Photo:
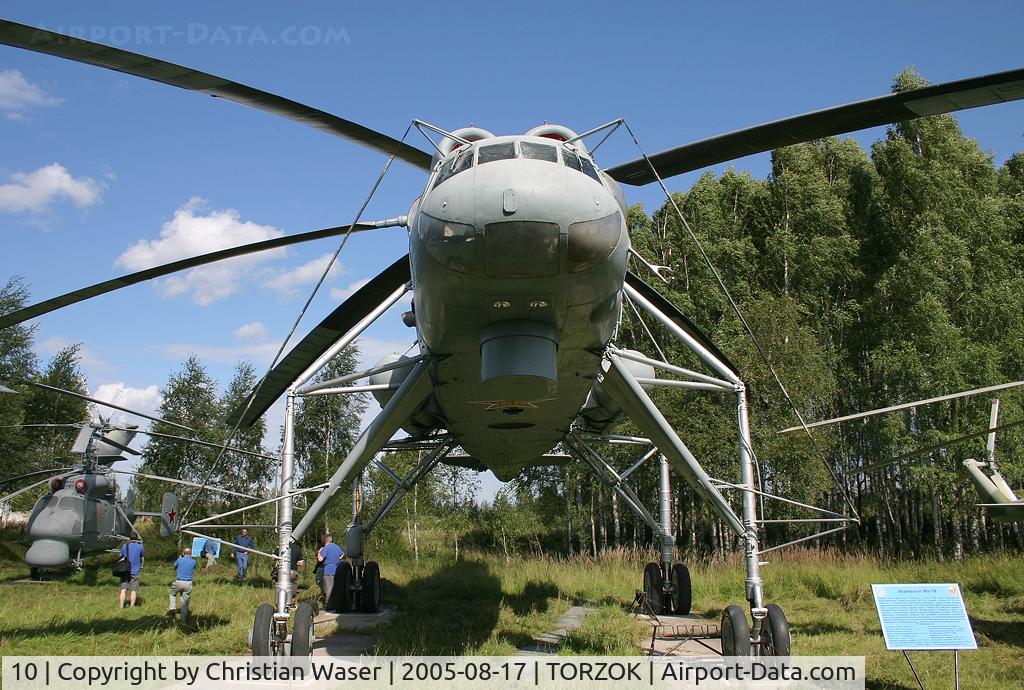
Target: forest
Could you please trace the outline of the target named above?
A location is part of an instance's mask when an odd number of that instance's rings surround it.
[[[813,431],[813,435],[777,432],[797,424],[794,406],[808,422],[1024,378],[1024,153],[999,164],[961,130],[954,116],[944,115],[898,123],[866,152],[853,138],[831,138],[773,151],[771,174],[764,180],[731,168],[720,175],[709,172],[658,209],[630,208],[632,246],[648,261],[674,269],[668,286],[637,265],[632,268],[671,300],[734,361],[749,389],[754,446],[765,490],[860,518],[858,524],[807,545],[904,558],[960,559],[967,553],[1024,546],[1022,526],[992,523],[976,505],[979,499],[960,468],[964,458],[984,458],[984,439],[886,464],[908,452],[987,428],[989,397],[966,398]],[[475,471],[444,465],[417,487],[374,533],[377,548],[401,550],[487,548],[506,554],[595,554],[613,548],[651,548],[652,534],[586,467],[570,464],[526,471],[485,498]],[[19,326],[0,331],[0,382],[25,394],[0,396],[0,449],[5,475],[55,466],[74,434],[66,428],[18,428],[23,423],[63,423],[86,418],[86,404],[27,386],[31,379],[86,393],[77,346],[68,346],[44,365],[33,354],[33,327]],[[192,356],[166,382],[160,416],[197,428],[203,439],[219,443],[231,431],[225,419],[260,375],[251,364],[241,363],[223,390]],[[655,395],[667,418],[712,475],[731,482],[738,479],[733,400],[668,388]],[[305,400],[298,413],[296,452],[303,487],[322,482],[355,441],[367,399],[340,396]],[[144,441],[143,470],[263,495],[273,492],[274,464],[240,460],[164,439]],[[677,543],[684,552],[713,558],[738,548],[736,540],[682,479],[674,476],[673,520]],[[625,309],[617,343],[693,368],[699,367],[667,333]],[[1001,471],[1014,488],[1024,488],[1023,433],[1020,427],[999,432],[997,451]],[[363,474],[363,502],[372,513],[392,487],[383,471],[372,467]],[[649,507],[656,507],[657,465],[650,463],[635,474],[634,488]],[[0,313],[30,302],[23,279],[12,276],[0,293]],[[679,208],[758,340],[751,339],[675,209]],[[1000,394],[1003,424],[1024,419],[1024,395],[1010,388]],[[330,510],[325,527],[339,534],[350,520],[350,499]],[[771,524],[767,545],[809,534],[809,528]],[[354,370],[357,352],[349,348],[320,377],[332,378]],[[248,450],[267,446],[263,422],[234,440]],[[802,510],[768,501],[765,518],[808,517]],[[156,504],[164,488],[136,480],[141,503]],[[910,69],[897,76],[892,88],[903,91],[926,83]],[[411,466],[416,457],[396,453],[382,459],[395,472]],[[619,447],[610,456],[620,469],[636,460],[637,450]],[[195,511],[229,508],[235,504],[200,496]],[[792,406],[776,381],[773,369],[784,384]]]

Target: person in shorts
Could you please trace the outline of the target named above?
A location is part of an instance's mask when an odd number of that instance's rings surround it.
[[[129,575],[121,578],[119,592],[119,608],[125,608],[126,592],[130,592],[129,604],[132,608],[136,605],[140,584],[140,576],[144,561],[144,548],[137,532],[133,531],[131,535],[131,540],[120,547],[120,557],[127,559],[131,567]]]
[[[174,616],[176,609],[176,597],[179,593],[181,597],[181,622],[188,622],[189,616],[189,605],[193,584],[193,577],[197,562],[191,556],[191,549],[187,547],[182,549],[181,556],[174,562],[175,574],[175,579],[170,588],[168,616]]]

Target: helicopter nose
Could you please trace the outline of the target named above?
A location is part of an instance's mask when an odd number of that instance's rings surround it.
[[[50,568],[64,566],[70,558],[68,543],[52,539],[41,539],[33,542],[25,557],[27,564],[32,567]]]

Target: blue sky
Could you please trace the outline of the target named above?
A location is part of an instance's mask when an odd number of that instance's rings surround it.
[[[522,132],[547,120],[581,131],[624,116],[649,152],[757,123],[886,93],[895,74],[910,64],[937,83],[1023,66],[1024,5],[1018,2],[704,3],[485,3],[31,2],[6,0],[0,13],[7,19],[73,33],[220,75],[313,105],[399,137],[413,116],[450,129],[472,123],[500,134]],[[350,222],[385,161],[381,155],[323,133],[230,103],[51,57],[0,46],[0,278],[22,274],[37,300],[137,269],[155,258],[177,258],[217,237],[261,238]],[[37,348],[44,361],[61,343],[83,342],[90,389],[106,395],[124,385],[123,404],[155,405],[155,391],[191,352],[199,355],[222,385],[240,358],[265,368],[312,286],[319,259],[336,245],[330,240],[169,283],[139,285],[37,319]],[[354,236],[341,256],[341,269],[315,299],[301,331],[313,326],[352,288],[406,252],[403,229]],[[1000,163],[1024,146],[1024,103],[963,112],[960,124]],[[422,188],[423,174],[397,162],[363,217],[373,219],[403,214]],[[395,312],[367,335],[365,360],[407,347],[412,337]],[[624,132],[602,147],[597,161],[606,167],[636,157]],[[655,187],[626,189],[627,199],[658,207],[661,193]],[[766,154],[739,160],[735,167],[766,176],[770,159]],[[696,173],[671,179],[672,190],[688,188]],[[885,134],[878,128],[855,135],[866,145]],[[428,147],[415,130],[409,142]]]

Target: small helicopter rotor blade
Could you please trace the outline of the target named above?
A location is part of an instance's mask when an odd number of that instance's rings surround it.
[[[0,43],[100,67],[229,100],[286,118],[363,145],[388,155],[392,155],[422,170],[429,170],[432,158],[430,154],[359,124],[286,98],[210,74],[153,58],[39,28],[0,19]]]
[[[0,330],[70,305],[132,285],[214,262],[291,245],[345,234],[350,226],[328,228],[242,245],[172,262],[115,278],[69,292],[0,316]],[[404,222],[404,216],[388,221],[352,225],[352,231],[357,232],[400,225],[398,221]]]
[[[844,422],[876,416],[899,410],[955,399],[1017,387],[1024,386],[1024,381],[1017,381],[939,396],[910,402],[825,420],[809,423],[804,426],[797,426],[780,430],[777,434],[783,434],[812,428],[837,424]]]
[[[142,452],[120,443],[106,436],[102,436],[98,439],[106,444],[135,456],[141,456]]]
[[[890,466],[918,456],[949,448],[987,435],[993,432],[1018,427],[1024,425],[1024,420],[1017,420],[977,432],[953,438],[943,442],[914,450],[894,458],[867,465],[854,470],[849,474],[861,474]]]
[[[0,480],[0,486],[2,486],[16,482],[20,480],[36,476],[58,472],[66,472],[73,469],[69,467],[58,467],[30,472]]]
[[[28,424],[4,425],[0,425],[0,428],[79,428],[83,425],[80,423],[30,423]]]
[[[14,390],[2,385],[0,385],[0,393],[6,393],[17,394],[17,391]]]
[[[111,403],[93,398],[82,394],[52,386],[36,382],[30,382],[35,386],[44,389],[72,396],[100,405],[125,412],[158,422],[163,423],[195,433],[199,433],[196,430],[184,425],[166,420]]]
[[[162,433],[138,430],[137,433],[180,441],[195,444],[220,450],[225,447],[222,444],[213,443],[191,438]],[[276,461],[278,458],[251,451],[238,448],[234,446],[227,446],[226,450],[230,452],[234,452],[264,459]]]
[[[1024,68],[940,84],[874,98],[791,117],[704,139],[648,156],[660,177],[665,178],[777,148],[906,120],[1017,100],[1024,98]],[[639,158],[604,171],[617,181],[631,185],[646,185],[656,180],[646,159]]]
[[[247,427],[260,417],[302,372],[319,358],[334,343],[370,313],[392,293],[411,279],[409,256],[405,255],[383,271],[352,295],[316,326],[285,356],[278,363],[259,387],[258,393],[246,411],[247,400],[229,416],[228,423],[233,425],[241,418],[241,426]]]

